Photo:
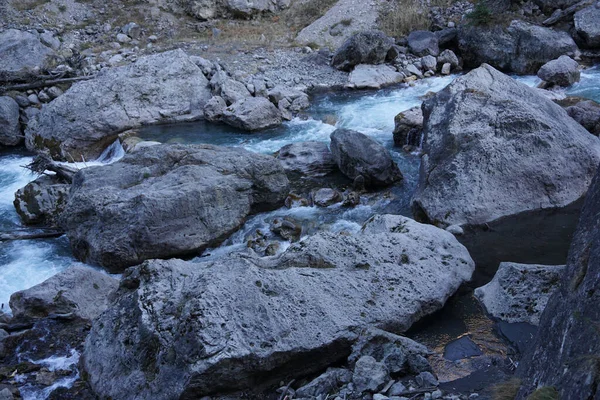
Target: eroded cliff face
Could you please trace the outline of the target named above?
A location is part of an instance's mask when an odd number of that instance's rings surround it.
[[[524,398],[537,389],[544,387],[555,387],[562,399],[595,399],[600,397],[597,391],[600,380],[600,309],[598,305],[600,301],[600,293],[597,289],[600,281],[600,176],[596,175],[588,194],[571,247],[566,270],[562,278],[561,287],[551,299],[542,316],[539,333],[534,346],[521,364],[517,374],[524,380],[518,398]]]

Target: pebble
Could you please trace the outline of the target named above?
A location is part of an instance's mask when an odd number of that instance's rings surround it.
[[[35,105],[40,104],[39,98],[38,98],[36,94],[30,94],[28,97],[28,99],[30,103]]]
[[[116,40],[121,43],[127,43],[131,41],[131,38],[128,36],[122,33],[120,33],[116,35]]]
[[[44,91],[40,91],[38,94],[38,98],[41,102],[46,103],[50,102],[53,99]]]
[[[442,391],[438,389],[438,390],[435,391],[431,393],[431,396],[432,400],[436,400],[441,398],[442,396]]]

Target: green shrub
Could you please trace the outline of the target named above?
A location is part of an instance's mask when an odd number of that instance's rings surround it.
[[[490,10],[485,1],[480,1],[476,3],[473,11],[466,15],[472,25],[485,25],[489,24],[492,20],[492,14]]]

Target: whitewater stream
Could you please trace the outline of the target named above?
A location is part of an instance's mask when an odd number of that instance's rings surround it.
[[[352,209],[343,208],[337,205],[326,208],[309,207],[283,208],[272,212],[259,214],[249,219],[243,228],[226,241],[220,248],[208,250],[200,259],[219,256],[245,247],[248,236],[259,229],[267,233],[270,222],[277,217],[290,216],[301,222],[305,235],[321,229],[354,232],[373,214],[386,212],[410,215],[410,199],[416,186],[420,160],[418,155],[407,153],[393,145],[394,117],[400,112],[421,104],[425,95],[443,89],[455,76],[426,78],[410,88],[390,88],[377,91],[358,91],[319,95],[313,98],[313,105],[302,115],[276,129],[256,134],[246,134],[225,126],[201,122],[149,127],[140,131],[141,138],[166,143],[206,143],[228,146],[241,146],[251,151],[272,154],[285,145],[293,142],[314,141],[328,142],[330,134],[338,127],[354,129],[372,137],[388,148],[404,175],[404,180],[400,185],[370,197],[363,198],[360,205]],[[3,312],[9,312],[8,301],[12,293],[34,286],[77,262],[71,255],[67,238],[0,242],[0,300]],[[24,168],[32,159],[32,155],[20,150],[2,150],[0,154],[0,231],[7,232],[23,228],[13,205],[14,192],[37,177]],[[600,102],[600,65],[582,72],[581,81],[567,90],[566,95],[585,97]],[[114,162],[123,156],[122,148],[116,142],[98,161],[77,165],[81,168]],[[44,399],[51,392],[47,389],[42,391],[24,388],[21,393],[25,399]],[[68,354],[54,360],[37,360],[38,363],[76,362],[79,354]],[[532,86],[540,81],[535,77],[519,77],[520,81]],[[62,382],[60,386],[68,386],[75,380],[71,377]]]

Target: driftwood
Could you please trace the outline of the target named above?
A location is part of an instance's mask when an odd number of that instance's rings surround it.
[[[53,229],[33,229],[31,230],[20,230],[9,232],[0,232],[0,242],[4,241],[27,240],[35,239],[54,238],[62,236],[64,232],[59,230]]]
[[[41,175],[46,171],[50,171],[56,173],[58,177],[68,183],[72,183],[73,177],[79,170],[69,165],[58,163],[53,160],[49,156],[44,154],[39,154],[41,155],[36,156],[32,162],[29,165],[25,166],[33,172]]]
[[[543,25],[548,26],[553,25],[559,22],[567,17],[572,15],[576,12],[588,6],[593,4],[595,0],[583,0],[569,7],[564,10],[557,9],[550,17],[542,22]]]
[[[70,83],[81,81],[94,79],[96,75],[91,75],[89,76],[85,76],[69,78],[61,78],[57,79],[50,76],[41,76],[34,82],[1,87],[0,88],[0,92],[5,92],[13,90],[21,91],[40,88],[59,84]]]

